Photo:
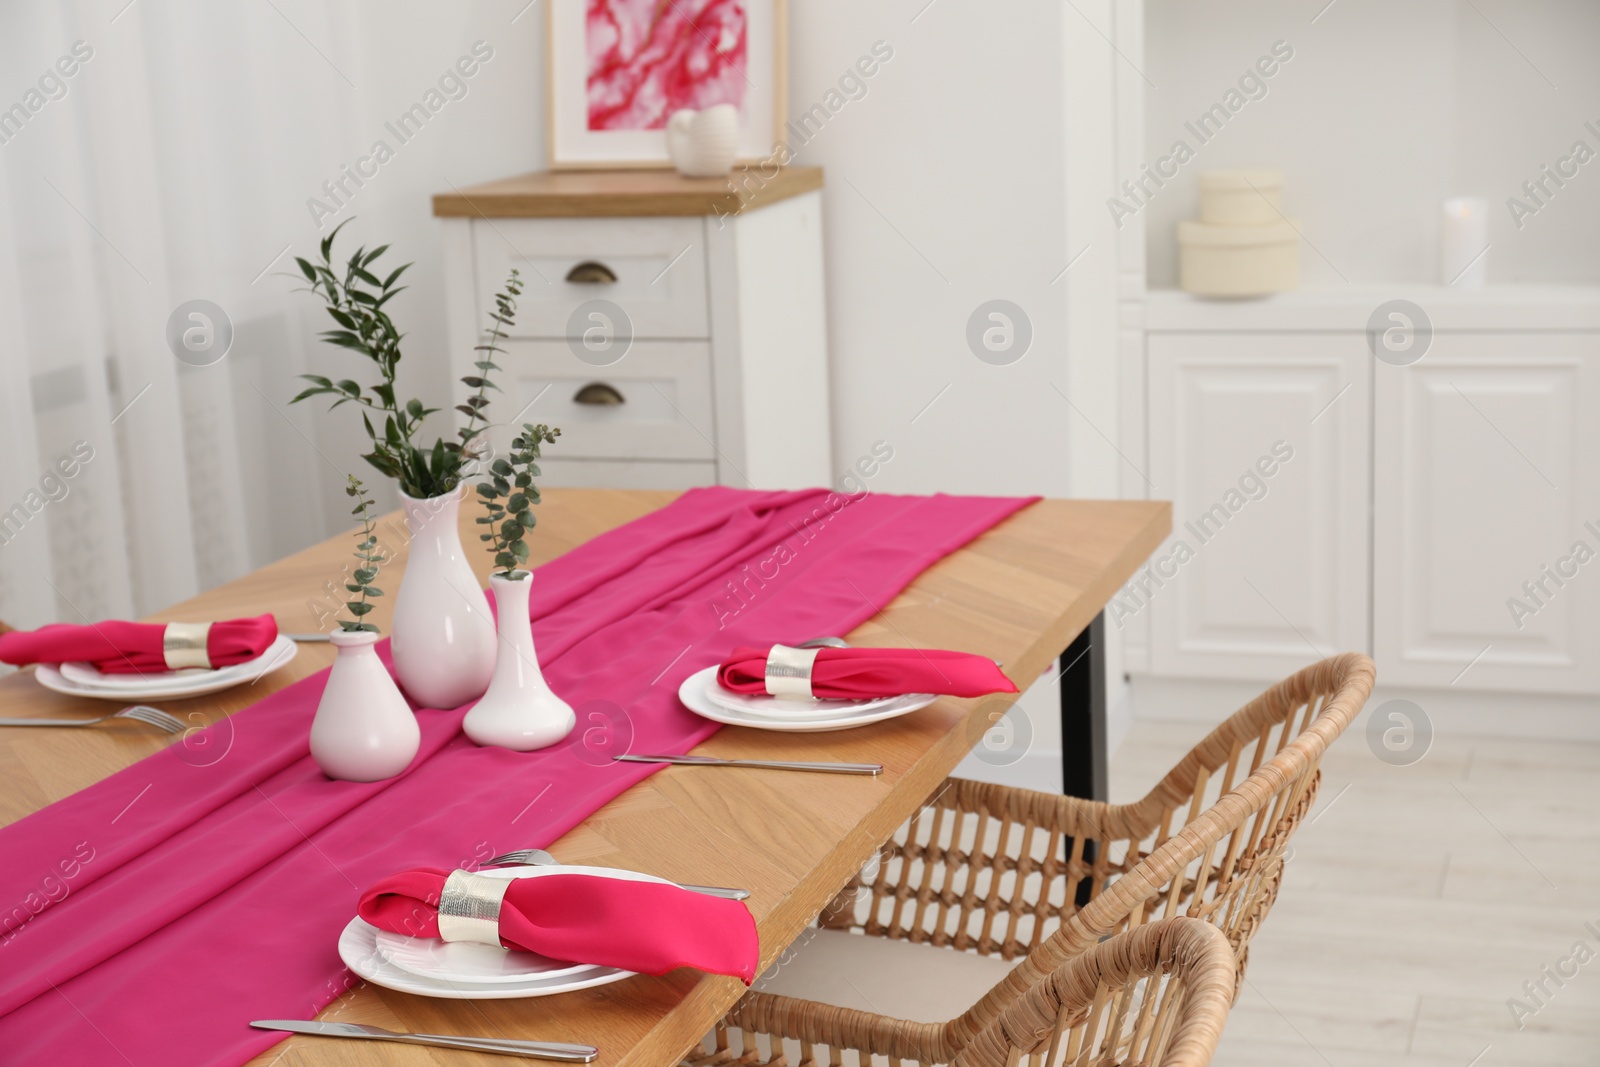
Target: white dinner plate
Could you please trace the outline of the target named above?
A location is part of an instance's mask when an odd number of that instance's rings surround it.
[[[912,694],[868,702],[818,702],[818,710],[792,711],[787,706],[798,702],[783,701],[779,707],[768,713],[726,707],[711,697],[709,690],[714,688],[720,693],[726,693],[716,682],[717,666],[713,665],[690,676],[680,685],[679,698],[690,711],[716,722],[782,732],[815,732],[854,728],[900,716],[932,704],[938,697],[928,694]],[[779,698],[767,697],[766,702],[778,703]],[[748,697],[753,701],[763,701],[758,697]]]
[[[409,936],[380,930],[376,934],[376,950],[387,962],[414,975],[445,984],[514,985],[540,980],[582,975],[607,968],[552,959],[546,956],[473,942],[447,942],[434,938]],[[485,876],[507,879],[565,874],[589,874],[622,880],[670,883],[665,879],[633,871],[573,865],[489,868],[476,872]]]
[[[296,643],[282,634],[265,651],[253,659],[217,670],[187,670],[144,675],[104,674],[87,663],[39,664],[34,676],[45,687],[68,695],[120,701],[179,699],[208,694],[257,679],[289,663],[299,651]]]
[[[474,942],[446,942],[435,938],[415,937],[379,930],[376,939],[376,950],[389,962],[411,974],[446,982],[468,982],[476,985],[524,983],[531,978],[553,978],[596,969],[593,965],[576,964],[526,952],[511,950]]]
[[[714,672],[711,681],[703,689],[706,698],[727,710],[763,717],[791,721],[836,719],[841,713],[867,711],[886,706],[904,697],[889,696],[863,700],[853,700],[814,698],[780,698],[765,694],[747,694],[730,691],[720,685]]]
[[[631,976],[634,972],[611,968],[587,968],[584,973],[550,978],[534,977],[515,984],[448,982],[423,977],[404,970],[384,958],[377,946],[377,936],[381,931],[356,916],[342,931],[338,945],[339,958],[358,976],[377,985],[403,992],[444,999],[510,999],[546,996],[610,983]]]
[[[91,663],[78,661],[62,663],[56,666],[60,674],[68,683],[103,688],[123,688],[148,687],[156,681],[165,681],[168,685],[199,678],[214,677],[217,671],[209,668],[186,668],[175,670],[119,673],[103,672]]]

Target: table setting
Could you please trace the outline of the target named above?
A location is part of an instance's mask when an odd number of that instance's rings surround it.
[[[234,745],[225,760],[197,769],[169,748],[0,830],[0,887],[10,899],[27,899],[33,871],[49,865],[76,827],[97,826],[96,853],[62,901],[47,900],[6,942],[7,967],[0,983],[0,1040],[31,1055],[65,1055],[94,1034],[54,990],[80,1004],[118,1047],[163,1062],[241,1062],[283,1035],[249,1026],[254,1020],[309,1019],[342,989],[343,974],[419,995],[481,999],[554,996],[679,963],[749,979],[757,955],[752,942],[738,967],[689,955],[622,956],[565,948],[574,972],[533,962],[511,982],[473,981],[470,973],[418,974],[378,947],[378,928],[362,916],[362,897],[403,872],[463,870],[470,840],[543,849],[611,798],[666,764],[592,759],[578,732],[533,751],[477,743],[462,730],[473,705],[436,709],[404,701],[417,731],[416,752],[398,774],[369,782],[329,777],[314,758],[309,740],[331,675],[325,670],[279,690],[230,717]],[[721,629],[705,602],[740,565],[793,534],[791,523],[826,505],[829,491],[760,492],[715,488],[688,492],[679,501],[538,567],[530,620],[542,679],[574,709],[606,700],[626,709],[634,730],[627,756],[680,759],[724,727],[677,699],[687,680],[709,671],[748,691],[780,635],[850,632],[926,567],[1030,502],[1022,499],[869,496],[848,503],[832,520],[829,543],[818,543],[767,588],[766,602]],[[663,881],[660,874],[532,864],[488,869],[480,863],[474,877],[528,884],[559,870],[576,878],[631,878],[695,902],[714,899]],[[182,1035],[153,1034],[139,1022],[155,1007],[150,990],[169,982],[191,989],[198,973],[196,1026]],[[900,663],[924,690],[965,679],[949,659]],[[785,697],[746,691],[735,696],[781,700],[804,718],[821,699],[792,691]],[[821,693],[838,684],[836,650],[814,657]],[[392,679],[393,651],[379,639],[366,650]],[[725,915],[693,926],[714,940],[734,928]],[[633,933],[600,940],[608,951],[645,945]],[[253,959],[248,975],[217,964],[229,956]],[[746,902],[719,900],[732,909],[753,937]],[[982,660],[993,684],[1005,678],[991,660]],[[880,663],[887,650],[850,649]],[[502,943],[490,952],[531,954]],[[733,774],[678,766],[679,773]],[[805,773],[745,768],[743,773]]]
[[[63,695],[113,701],[166,700],[201,696],[253,681],[291,662],[297,653],[297,642],[278,632],[275,619],[270,615],[205,623],[150,623],[110,620],[86,625],[52,624],[33,630],[0,634],[0,661],[15,666],[35,665],[38,683]]]
[[[721,663],[694,673],[680,685],[679,698],[690,711],[716,722],[782,732],[816,732],[855,728],[904,715],[929,705],[941,695],[971,697],[1018,691],[996,663],[981,656],[945,650],[849,647],[842,639],[829,637],[791,647],[777,643],[767,648],[738,647]]]
[[[750,984],[763,957],[750,892],[601,864],[557,863],[544,849],[649,775],[844,775],[879,781],[881,763],[776,758],[768,746],[717,759],[693,751],[730,724],[762,737],[860,729],[919,711],[940,697],[1017,692],[995,661],[957,651],[854,647],[805,634],[851,633],[927,569],[1035,499],[703,488],[531,568],[539,454],[560,431],[525,423],[504,454],[479,456],[489,376],[520,287],[514,272],[491,317],[495,323],[454,450],[408,443],[430,408],[393,402],[393,360],[378,360],[388,391],[319,379],[298,399],[330,392],[399,412],[398,436],[377,436],[368,463],[398,481],[411,541],[387,635],[378,632],[392,555],[380,542],[372,496],[358,477],[347,479],[355,531],[331,666],[273,691],[213,725],[185,729],[185,742],[228,731],[215,759],[187,759],[176,743],[0,829],[0,901],[20,901],[0,922],[0,1044],[23,1062],[243,1063],[290,1032],[313,1032],[313,1016],[359,982],[438,1000],[528,1000],[555,1005],[587,988],[685,969]],[[202,623],[103,622],[0,634],[0,657],[62,694],[135,705],[112,716],[43,719],[106,730],[119,723],[176,733],[172,712],[146,706],[245,686],[289,662],[298,645],[267,614]],[[328,237],[321,264],[297,261],[342,325],[373,305],[349,300],[376,254],[358,250],[348,269],[335,272]],[[479,538],[495,569],[485,591],[460,540],[469,479],[476,475]],[[631,732],[623,751],[592,744],[593,708],[618,708]],[[321,1032],[356,1040],[442,1040],[483,1048],[495,1036],[359,1033],[332,1025]],[[38,881],[77,840],[92,854],[60,893]],[[560,1048],[488,1050],[584,1061],[601,1053],[578,1034]],[[171,990],[183,991],[186,1026],[150,1028]],[[731,619],[717,604],[739,579],[755,601]],[[387,341],[368,332],[360,343],[379,351]]]

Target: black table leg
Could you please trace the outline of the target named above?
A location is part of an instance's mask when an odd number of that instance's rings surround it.
[[[1103,613],[1096,617],[1062,654],[1060,683],[1062,744],[1064,771],[1063,792],[1068,795],[1103,801],[1108,799],[1104,618]],[[1080,908],[1089,902],[1093,889],[1093,874],[1086,874],[1078,883],[1072,895]],[[1085,840],[1082,860],[1092,866],[1098,857],[1098,841]],[[1069,855],[1073,845],[1070,839],[1063,842],[1064,856]]]
[[[1104,801],[1108,798],[1108,761],[1106,727],[1106,691],[1104,628],[1104,613],[1096,617],[1062,654],[1062,672],[1060,680],[1062,749],[1064,768],[1063,792],[1068,795]]]

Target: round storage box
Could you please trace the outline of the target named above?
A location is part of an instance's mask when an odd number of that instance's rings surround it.
[[[1183,221],[1178,224],[1180,288],[1196,295],[1220,297],[1246,297],[1266,295],[1295,288],[1298,284],[1298,232],[1288,221],[1281,220],[1267,225],[1212,225],[1201,222]]]
[[[1200,196],[1200,222],[1214,225],[1263,225],[1282,221],[1282,193],[1284,178],[1282,171],[1271,169],[1242,169],[1201,172],[1198,177]]]

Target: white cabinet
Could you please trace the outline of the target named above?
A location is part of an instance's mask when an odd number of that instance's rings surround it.
[[[1148,449],[1148,496],[1174,500],[1174,538],[1111,605],[1149,639],[1141,669],[1158,678],[1271,680],[1325,655],[1354,649],[1374,655],[1382,685],[1444,694],[1546,693],[1563,714],[1581,712],[1577,699],[1600,691],[1600,290],[1533,286],[1464,291],[1437,289],[1296,293],[1260,302],[1206,302],[1171,293],[1150,293],[1145,330],[1143,440]],[[1420,359],[1403,367],[1374,358],[1364,332],[1376,309],[1402,295],[1431,317],[1431,344]],[[1241,482],[1280,440],[1294,453],[1268,476]]]
[[[1271,680],[1332,651],[1369,646],[1367,613],[1370,368],[1365,349],[1347,337],[1282,333],[1155,335],[1149,339],[1150,493],[1174,501],[1174,536],[1134,585],[1132,606],[1149,613],[1151,670],[1170,675]]]
[[[788,168],[758,188],[661,172],[601,172],[528,175],[436,197],[435,213],[443,216],[452,378],[476,374],[474,347],[487,339],[494,298],[514,268],[524,285],[497,378],[505,395],[492,395],[492,444],[502,450],[523,422],[543,422],[563,430],[542,464],[545,485],[677,489],[710,484],[780,488],[826,485],[831,481],[829,394],[819,168]],[[457,403],[471,392],[456,382]]]
[[[1374,650],[1380,676],[1387,684],[1600,693],[1600,483],[1596,470],[1600,400],[1600,333],[1440,333],[1424,359],[1410,366],[1376,367],[1374,510]]]

